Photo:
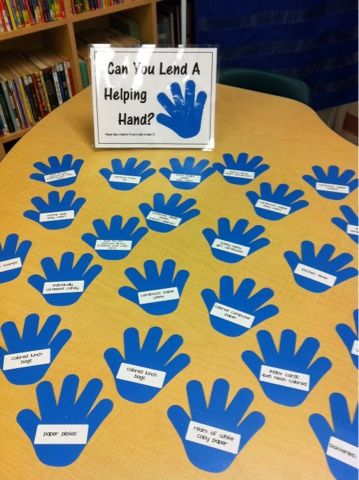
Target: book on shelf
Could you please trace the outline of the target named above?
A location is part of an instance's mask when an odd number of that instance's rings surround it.
[[[5,32],[33,25],[34,24],[45,22],[50,22],[65,18],[65,9],[64,0],[0,0],[0,32]]]
[[[129,5],[136,0],[71,0],[71,6],[72,14],[78,14],[89,11],[94,10],[100,9],[117,5]]]

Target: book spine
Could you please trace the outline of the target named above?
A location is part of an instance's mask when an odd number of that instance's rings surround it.
[[[17,82],[20,93],[23,100],[23,104],[28,126],[32,126],[34,122],[33,121],[32,113],[28,97],[25,90],[23,83],[22,78],[18,78]]]
[[[23,25],[20,17],[20,13],[17,5],[16,0],[10,0],[10,3],[13,9],[14,15],[15,20],[17,25],[17,28],[21,28]]]
[[[3,83],[0,83],[0,104],[1,104],[8,128],[9,132],[10,133],[14,132],[15,128],[10,114],[9,108],[4,92],[3,87]]]
[[[63,96],[63,100],[65,101],[69,99],[69,94],[66,79],[63,63],[59,63],[57,66],[57,70],[59,77],[60,88]]]
[[[38,74],[32,74],[33,85],[36,97],[37,104],[39,112],[39,120],[43,118],[45,115],[45,113],[43,109],[42,101],[40,95],[38,84],[39,80],[38,79]]]
[[[39,76],[40,77],[41,85],[41,91],[42,97],[46,107],[46,111],[48,114],[51,110],[51,108],[49,100],[47,93],[46,87],[42,71]]]
[[[35,87],[34,84],[34,78],[32,78],[36,75],[28,75],[27,77],[28,81],[29,89],[31,95],[32,103],[32,104],[34,108],[34,117],[35,121],[37,121],[41,120],[41,112],[39,107],[38,100]]]
[[[33,102],[31,91],[29,85],[29,81],[27,76],[25,76],[21,78],[23,86],[25,92],[28,103],[30,114],[31,125],[35,124],[37,120],[36,112],[34,107]]]
[[[51,67],[48,68],[43,70],[43,76],[45,84],[45,86],[49,101],[51,110],[53,110],[59,105],[55,87],[53,79]]]
[[[75,88],[72,74],[72,70],[70,64],[70,62],[66,60],[63,61],[63,62],[66,79],[67,84],[68,88],[69,95],[70,99],[75,93]]]
[[[43,113],[43,117],[47,115],[49,112],[49,108],[47,103],[45,94],[43,89],[42,80],[41,82],[42,73],[37,73],[36,76],[37,86],[38,90]]]
[[[9,132],[9,131],[6,120],[5,115],[3,111],[2,105],[0,101],[0,114],[2,125],[2,133],[3,135],[7,135]]]
[[[16,109],[13,93],[11,87],[10,82],[4,82],[3,87],[7,102],[8,102],[9,106],[10,114],[14,125],[15,131],[17,131],[21,129],[21,127],[20,123]]]
[[[5,0],[5,4],[10,18],[11,26],[11,30],[13,30],[17,28],[17,23],[16,23],[13,9],[12,9],[10,0]]]
[[[17,79],[15,79],[11,81],[12,85],[12,86],[15,104],[16,108],[19,118],[20,122],[20,127],[23,129],[30,125],[28,125],[24,109],[23,100],[21,97],[21,94],[17,83]]]
[[[61,91],[59,82],[56,69],[56,65],[52,66],[52,74],[54,82],[58,103],[60,105],[63,103]]]
[[[11,25],[5,2],[5,0],[0,0],[0,3],[2,11],[3,18],[5,23],[6,27],[5,31],[10,31],[11,29]]]

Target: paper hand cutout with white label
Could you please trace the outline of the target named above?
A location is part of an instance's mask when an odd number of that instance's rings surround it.
[[[50,229],[62,229],[71,225],[75,217],[86,201],[85,198],[79,197],[75,200],[76,192],[71,189],[64,194],[61,200],[58,191],[51,191],[48,195],[48,203],[40,197],[35,197],[30,200],[37,210],[28,210],[24,212],[24,216],[38,223],[45,228]]]
[[[202,385],[199,381],[193,380],[187,384],[188,405],[191,413],[190,417],[181,406],[175,405],[171,406],[168,411],[168,416],[181,439],[187,455],[191,463],[199,469],[214,473],[223,472],[229,467],[251,438],[261,429],[265,422],[264,414],[257,412],[252,412],[244,418],[254,398],[253,392],[246,388],[242,388],[236,393],[231,402],[227,405],[229,390],[229,383],[224,379],[218,379],[214,382],[210,398],[207,404]]]
[[[201,128],[203,111],[206,103],[207,95],[204,91],[200,91],[196,97],[196,85],[194,81],[190,80],[186,82],[184,94],[182,92],[180,84],[176,82],[172,83],[170,87],[173,99],[170,99],[164,92],[158,93],[157,100],[168,114],[159,113],[156,118],[157,122],[172,130],[175,133],[182,138],[190,138],[194,137],[199,133]]]
[[[71,336],[71,331],[67,329],[56,332],[62,319],[57,315],[52,315],[48,317],[41,329],[39,329],[39,316],[36,314],[29,314],[25,320],[22,335],[14,322],[7,322],[2,325],[1,330],[6,347],[6,349],[0,347],[0,362],[2,371],[9,382],[16,385],[28,385],[38,382],[46,373],[50,366]]]
[[[127,159],[126,163],[123,165],[121,159],[113,159],[111,162],[112,166],[112,170],[107,168],[103,168],[99,171],[113,189],[125,191],[133,189],[148,178],[154,174],[156,170],[152,168],[148,168],[151,164],[150,160],[145,160],[137,164],[137,159],[133,157]]]
[[[54,187],[61,187],[70,185],[76,182],[80,170],[84,161],[80,159],[73,160],[73,156],[70,154],[65,154],[61,161],[55,156],[50,156],[48,159],[49,165],[41,162],[37,162],[32,165],[42,173],[35,173],[30,175],[31,179],[46,183]]]
[[[231,153],[227,153],[223,154],[224,165],[218,162],[214,164],[216,169],[228,183],[239,185],[245,185],[251,182],[271,167],[263,162],[263,157],[259,156],[254,156],[253,158],[249,158],[248,153],[243,152],[238,154],[236,161]]]
[[[345,198],[358,187],[358,178],[352,178],[356,175],[354,170],[345,170],[340,174],[339,167],[333,165],[328,168],[327,174],[321,166],[313,166],[312,169],[315,176],[308,175],[304,175],[303,178],[306,182],[314,188],[319,195],[325,198],[335,200],[341,200]]]
[[[350,355],[354,365],[359,370],[359,340],[358,336],[359,332],[359,311],[357,308],[353,313],[354,319],[354,323],[355,329],[353,330],[346,324],[339,324],[336,326],[336,330],[348,351]]]
[[[301,245],[301,258],[293,251],[285,251],[284,255],[293,273],[294,279],[298,285],[305,289],[315,293],[321,293],[357,275],[358,271],[354,267],[343,268],[354,259],[350,253],[343,253],[333,258],[335,247],[330,244],[324,244],[316,254],[313,242],[309,241],[303,241]]]
[[[7,236],[4,242],[0,244],[0,284],[11,281],[17,278],[20,274],[27,255],[33,242],[26,240],[19,242],[19,236],[14,233]]]
[[[111,218],[109,228],[103,219],[97,219],[93,221],[93,226],[96,232],[97,236],[91,233],[86,233],[82,236],[82,240],[92,247],[101,258],[108,260],[120,260],[128,256],[140,240],[145,236],[148,231],[147,227],[141,227],[137,228],[140,220],[136,217],[129,218],[127,222],[123,222],[123,216],[116,215]]]
[[[345,220],[340,217],[335,217],[331,219],[332,223],[345,232],[354,242],[359,243],[359,218],[358,216],[351,207],[344,205],[340,207],[340,209],[345,219]]]
[[[45,276],[44,278],[39,275],[33,275],[28,278],[28,282],[37,290],[41,293],[44,298],[50,305],[59,306],[66,306],[75,303],[82,295],[87,288],[102,270],[100,265],[89,266],[94,256],[88,253],[81,255],[76,264],[73,252],[65,252],[62,256],[58,267],[54,259],[50,257],[42,258],[41,263]]]
[[[17,417],[17,421],[31,442],[39,460],[46,465],[60,467],[69,465],[76,461],[98,428],[109,414],[114,406],[110,399],[103,399],[94,405],[102,389],[102,381],[98,379],[91,379],[82,391],[78,393],[79,377],[75,375],[69,375],[64,379],[58,401],[56,399],[52,384],[46,380],[37,385],[36,391],[40,417],[31,410],[27,409],[20,411]]]
[[[320,346],[319,340],[311,337],[306,338],[296,351],[297,336],[294,330],[282,330],[279,347],[277,349],[270,332],[262,330],[257,333],[257,339],[262,353],[263,359],[252,351],[244,351],[241,357],[257,379],[266,396],[275,403],[292,407],[302,404],[315,386],[331,367],[331,361],[325,357],[321,357],[312,362]]]
[[[332,426],[325,417],[317,413],[313,414],[309,417],[309,423],[321,446],[325,455],[328,466],[332,474],[336,480],[358,480],[359,458],[358,421],[358,407],[357,405],[352,419],[346,399],[341,393],[332,393],[329,398],[332,421]]]
[[[104,356],[107,363],[114,377],[117,390],[121,397],[133,402],[140,403],[144,403],[151,400],[179,373],[190,364],[190,357],[182,353],[172,358],[183,344],[183,338],[179,335],[172,335],[160,346],[161,339],[163,332],[161,328],[152,326],[149,330],[141,347],[139,331],[135,328],[129,328],[124,331],[124,356],[115,348],[110,348],[105,351]]]
[[[175,274],[176,264],[174,260],[168,259],[163,262],[160,272],[158,266],[154,260],[146,260],[144,264],[145,277],[135,268],[129,268],[124,271],[126,275],[136,288],[127,287],[127,286],[122,287],[118,290],[119,295],[127,299],[140,306],[146,312],[153,315],[163,315],[171,313],[177,309],[182,292],[189,276],[188,270],[180,270]]]
[[[139,207],[146,220],[148,227],[152,230],[162,233],[167,233],[171,231],[200,214],[200,210],[191,208],[197,203],[195,199],[190,198],[185,200],[181,203],[182,195],[177,193],[170,196],[167,202],[162,193],[155,193],[153,200],[153,206],[147,203],[140,204]]]
[[[211,323],[214,329],[223,334],[232,337],[236,337],[241,335],[253,327],[273,316],[279,313],[279,308],[275,305],[264,305],[273,297],[274,293],[270,288],[264,288],[253,294],[256,282],[249,278],[244,279],[235,292],[233,278],[229,276],[223,276],[220,280],[220,288],[219,297],[212,289],[206,289],[202,291],[202,297],[208,310]]]
[[[231,230],[230,220],[226,218],[218,218],[218,233],[212,229],[208,228],[204,229],[202,233],[206,239],[211,249],[213,256],[219,260],[229,263],[236,263],[242,260],[249,255],[266,246],[270,243],[269,239],[263,237],[258,238],[266,229],[262,226],[258,225],[248,229],[249,223],[247,219],[239,219]]]
[[[275,221],[282,219],[291,214],[299,210],[308,206],[310,204],[305,200],[299,200],[305,193],[301,190],[295,190],[288,193],[289,189],[289,185],[285,184],[280,184],[275,188],[269,183],[265,182],[260,184],[260,194],[254,191],[248,191],[246,194],[252,204],[257,215],[268,220]]]
[[[209,166],[209,160],[203,159],[196,164],[196,161],[194,157],[186,157],[182,165],[178,158],[171,158],[169,161],[172,169],[166,167],[160,168],[160,172],[164,177],[168,179],[172,186],[179,189],[193,189],[200,185],[202,182],[215,172],[215,168],[213,166]]]

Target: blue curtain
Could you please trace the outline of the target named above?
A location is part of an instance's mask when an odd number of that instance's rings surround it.
[[[196,44],[219,45],[220,66],[224,68],[250,68],[271,71],[302,79],[310,86],[312,95],[312,107],[318,110],[358,100],[357,98],[357,0],[195,0],[195,16]]]

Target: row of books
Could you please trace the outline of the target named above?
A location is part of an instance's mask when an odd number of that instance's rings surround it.
[[[76,14],[93,10],[95,10],[116,5],[124,5],[132,3],[137,0],[71,0],[72,14]]]
[[[181,15],[180,0],[158,0],[157,7],[157,17],[158,39],[158,45],[167,46],[180,44],[182,42],[181,35]],[[186,40],[187,44],[192,44],[193,30],[193,0],[187,0],[187,38]]]
[[[43,118],[51,111],[73,96],[75,92],[72,70],[69,61],[60,55],[48,51],[40,50],[27,55],[17,52],[7,53],[0,55],[0,135],[5,135],[25,129],[30,127]]]
[[[13,30],[39,23],[45,22],[49,22],[64,18],[65,18],[65,13],[64,0],[0,0],[0,32],[4,32]]]

